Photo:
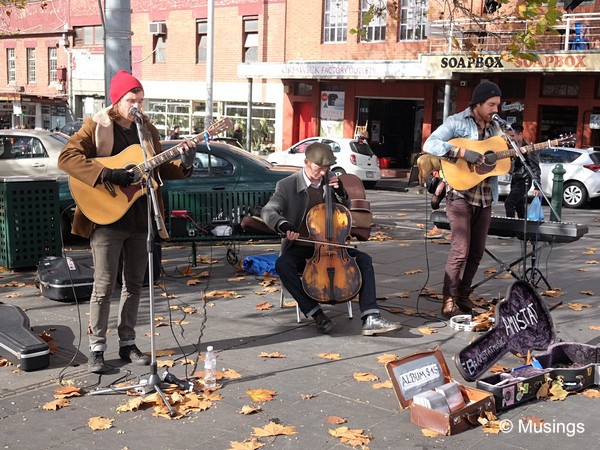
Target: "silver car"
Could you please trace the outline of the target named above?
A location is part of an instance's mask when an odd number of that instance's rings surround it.
[[[583,149],[563,147],[553,147],[539,151],[542,188],[543,192],[549,197],[551,196],[554,176],[552,170],[560,163],[566,171],[564,175],[563,200],[564,207],[579,208],[585,206],[588,200],[600,197],[600,152],[589,149]],[[499,195],[506,196],[510,191],[510,176],[506,175],[499,178]],[[528,195],[533,196],[533,186]]]
[[[69,137],[59,132],[36,130],[0,130],[0,177],[17,176],[37,176],[58,177],[65,174],[58,169],[57,164],[59,154]]]
[[[302,140],[285,151],[277,151],[267,156],[268,161],[274,164],[300,167],[304,166],[305,152],[307,147],[312,143],[319,142],[329,145],[332,149],[337,161],[332,167],[331,170],[338,175],[348,173],[353,174],[359,177],[367,188],[372,188],[381,178],[381,173],[377,156],[374,154],[367,141],[362,139],[314,137]]]

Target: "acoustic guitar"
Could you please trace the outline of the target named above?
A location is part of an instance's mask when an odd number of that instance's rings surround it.
[[[456,138],[449,141],[450,145],[472,150],[484,156],[485,162],[479,166],[471,164],[460,158],[455,163],[441,158],[442,170],[445,178],[450,186],[457,190],[466,190],[473,187],[488,177],[502,175],[508,173],[511,167],[511,162],[509,158],[516,156],[516,152],[513,148],[509,148],[504,138],[500,136],[496,136],[480,141],[463,138]],[[557,139],[535,144],[528,144],[520,149],[523,154],[561,145],[573,145],[577,138],[572,134]]]
[[[105,225],[113,223],[120,219],[137,199],[146,193],[145,187],[147,178],[142,150],[138,143],[130,146],[115,156],[98,158],[94,159],[106,167],[112,169],[121,168],[129,170],[134,173],[134,182],[128,187],[114,186],[110,183],[100,183],[95,186],[91,186],[69,175],[69,185],[71,193],[77,205],[86,217],[95,223]],[[189,140],[197,144],[233,127],[232,121],[228,118],[224,118],[209,126],[204,133],[195,136]],[[178,156],[185,143],[175,146],[148,159],[147,163],[150,170]],[[155,188],[158,184],[152,178],[152,182]]]

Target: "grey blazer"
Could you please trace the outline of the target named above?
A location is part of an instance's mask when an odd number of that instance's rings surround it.
[[[265,206],[261,209],[261,217],[266,224],[274,231],[279,232],[278,226],[285,221],[299,228],[308,206],[308,194],[306,191],[307,187],[303,175],[303,168],[295,173],[281,180],[277,183],[275,192]],[[349,207],[351,201],[346,191],[342,197],[333,195],[337,202]],[[284,239],[283,246],[287,245],[287,239]],[[329,176],[334,175],[330,171]]]

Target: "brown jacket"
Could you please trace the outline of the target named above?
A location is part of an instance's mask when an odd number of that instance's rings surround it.
[[[114,140],[114,125],[107,113],[111,107],[107,107],[92,117],[85,119],[80,130],[71,137],[61,152],[58,161],[58,167],[69,175],[91,186],[97,185],[100,181],[101,173],[105,167],[101,162],[102,157],[111,157]],[[159,166],[155,171],[155,178],[158,174],[159,179],[181,179],[191,175],[191,173],[185,173],[180,161],[170,161]],[[79,207],[76,207],[73,222],[72,233],[89,239],[95,224],[82,213]],[[145,147],[151,156],[161,151],[160,138],[157,129],[146,119],[144,123],[145,135],[144,141]],[[161,216],[164,221],[164,206],[159,186],[157,195]],[[164,238],[169,238],[164,227],[160,234]]]

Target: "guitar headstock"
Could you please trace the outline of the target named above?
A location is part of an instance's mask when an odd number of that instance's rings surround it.
[[[223,132],[233,128],[233,124],[230,118],[225,117],[213,123],[206,129],[206,134],[207,132],[211,138]]]
[[[560,135],[558,139],[552,141],[557,143],[553,145],[571,147],[575,145],[576,143],[576,136],[573,132],[569,134],[565,135]]]

